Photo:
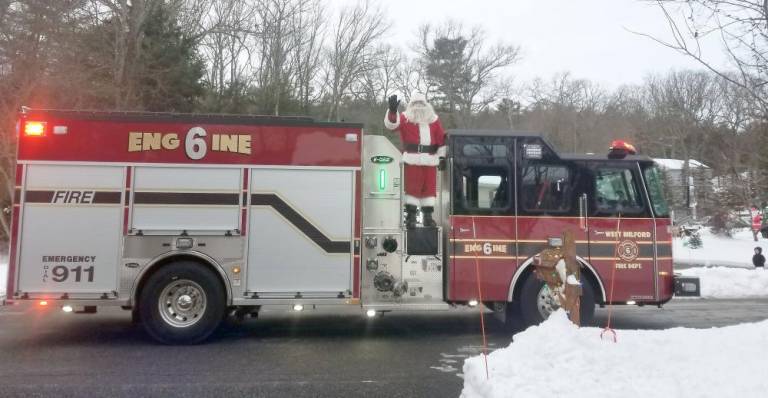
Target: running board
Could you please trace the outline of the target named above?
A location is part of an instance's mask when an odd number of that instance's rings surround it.
[[[394,303],[383,303],[379,304],[363,304],[363,310],[388,311],[447,311],[451,309],[451,305],[444,303],[432,303],[428,304],[414,303],[404,303],[400,304]]]

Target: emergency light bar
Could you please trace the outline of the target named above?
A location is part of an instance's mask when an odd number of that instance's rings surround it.
[[[622,140],[615,140],[610,144],[608,156],[611,159],[621,159],[625,158],[628,154],[635,155],[637,151],[634,145],[628,143]]]

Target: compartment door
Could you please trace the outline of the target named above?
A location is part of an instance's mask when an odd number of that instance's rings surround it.
[[[112,292],[117,290],[117,271],[121,248],[122,202],[125,171],[124,167],[98,166],[29,165],[25,174],[22,203],[22,218],[19,265],[20,264],[18,291],[32,295],[55,293],[59,295],[65,293],[74,298],[86,294],[107,294],[112,298]]]
[[[134,172],[133,203],[130,228],[134,231],[140,231],[144,234],[159,234],[178,235],[182,230],[190,234],[223,234],[228,231],[239,233],[242,172],[240,168],[182,167],[136,167]]]
[[[354,170],[304,169],[251,169],[249,219],[249,242],[247,280],[247,291],[263,297],[287,296],[294,297],[298,292],[304,297],[333,297],[351,295],[352,283]]]

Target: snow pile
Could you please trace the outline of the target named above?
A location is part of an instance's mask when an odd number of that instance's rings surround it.
[[[752,232],[746,228],[735,232],[732,238],[712,234],[707,227],[700,231],[703,247],[696,249],[691,249],[684,244],[686,239],[676,237],[673,241],[673,249],[674,263],[678,265],[705,266],[720,266],[752,268],[752,257],[754,253],[754,248],[758,246],[762,247],[764,253],[768,252],[768,240],[760,238],[758,242],[754,242]]]
[[[0,264],[0,296],[4,296],[7,286],[6,282],[7,275],[7,271],[8,265],[6,264]]]
[[[768,387],[768,379],[761,370],[765,368],[765,348],[768,344],[768,321],[719,328],[703,329],[676,328],[658,331],[617,330],[618,343],[600,339],[601,328],[578,328],[568,321],[563,311],[559,311],[539,326],[532,327],[514,336],[514,341],[506,348],[495,351],[488,356],[490,379],[486,380],[483,356],[477,356],[467,359],[464,364],[464,387],[461,397],[644,397],[713,397],[738,396],[752,397],[763,396]]]
[[[695,276],[700,278],[701,286],[701,298],[745,298],[768,297],[768,270],[760,269],[748,269],[721,267],[713,267],[709,268],[693,268],[675,271],[686,276]]]

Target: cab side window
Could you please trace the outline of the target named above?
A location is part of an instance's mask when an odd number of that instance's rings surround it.
[[[455,214],[506,214],[511,207],[511,198],[509,190],[509,173],[507,167],[468,167],[461,170],[455,185],[456,195]]]
[[[521,185],[520,194],[522,209],[525,213],[536,214],[560,214],[569,212],[571,208],[573,192],[573,177],[568,167],[564,165],[536,163],[529,163],[521,169]]]
[[[644,209],[636,180],[633,175],[632,170],[624,168],[598,168],[595,172],[595,210],[598,215],[635,214],[643,213]]]

